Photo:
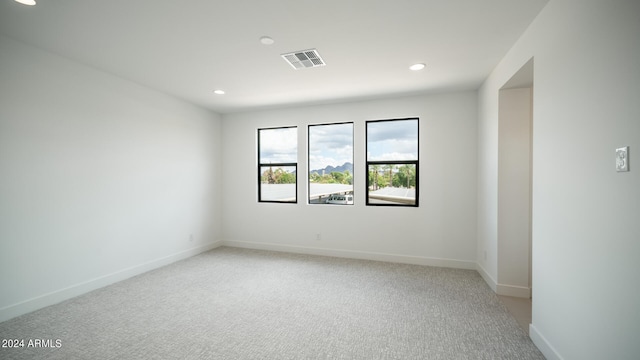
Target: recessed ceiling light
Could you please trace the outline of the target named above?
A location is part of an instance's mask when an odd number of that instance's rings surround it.
[[[409,66],[410,70],[417,71],[424,69],[426,65],[423,63],[419,63]]]
[[[218,95],[224,95],[225,93],[225,91],[223,90],[217,89],[219,90],[214,90],[214,93]]]
[[[17,2],[26,5],[32,6],[36,5],[36,1],[34,0],[14,0]]]
[[[263,36],[260,38],[260,42],[264,45],[270,45],[274,44],[275,41],[270,37],[268,36]]]

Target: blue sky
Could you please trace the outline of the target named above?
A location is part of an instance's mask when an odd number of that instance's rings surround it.
[[[367,158],[371,161],[402,160],[418,160],[418,120],[413,118],[408,120],[380,121],[367,122]],[[339,124],[315,125],[309,126],[309,170],[323,169],[329,166],[340,166],[347,162],[353,163],[353,124],[349,123]],[[286,163],[298,161],[298,128],[279,128],[277,129],[264,129],[260,131],[260,149],[261,163]]]
[[[297,162],[297,142],[298,138],[297,133],[297,128],[280,128],[276,129],[264,129],[260,131],[260,163],[293,163]]]
[[[314,170],[323,169],[330,165],[335,167],[342,165],[347,162],[353,163],[353,123],[345,124],[315,125],[309,127],[309,170]]]
[[[369,161],[400,160],[418,160],[418,119],[411,119],[409,120],[402,120],[369,122],[367,124],[367,157]]]

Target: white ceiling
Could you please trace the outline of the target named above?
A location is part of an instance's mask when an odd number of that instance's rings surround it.
[[[261,108],[367,99],[443,91],[477,89],[549,0],[325,0],[321,1],[291,0],[39,0],[34,8],[8,0],[0,0],[0,33],[221,113],[243,111]],[[295,70],[281,58],[280,53],[316,48],[327,64],[323,67]],[[418,73],[407,68],[416,62],[425,62],[428,68]],[[272,37],[276,44],[265,46],[258,39],[264,35]],[[226,95],[213,95],[214,89],[225,89]]]

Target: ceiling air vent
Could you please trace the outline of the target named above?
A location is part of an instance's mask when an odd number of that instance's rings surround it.
[[[317,67],[326,65],[315,48],[309,50],[299,51],[280,55],[295,69]]]

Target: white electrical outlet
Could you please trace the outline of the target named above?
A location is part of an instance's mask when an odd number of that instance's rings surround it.
[[[629,148],[628,146],[616,149],[616,171],[619,172],[625,172],[629,171]]]
[[[321,235],[322,234],[318,233],[316,235],[316,241],[321,241]]]

